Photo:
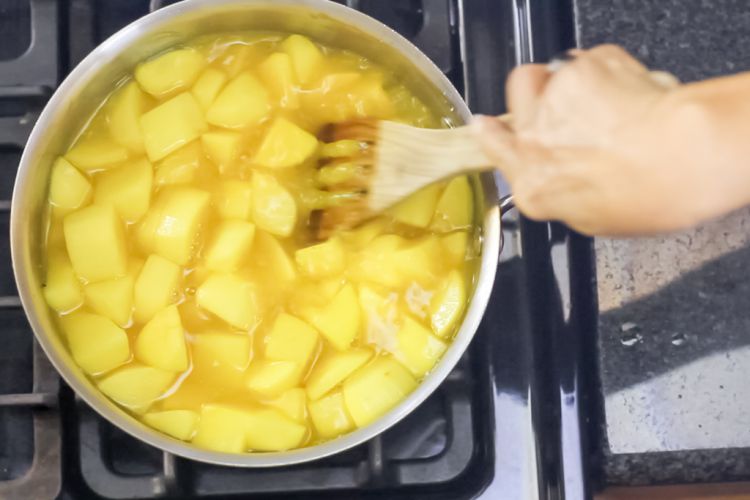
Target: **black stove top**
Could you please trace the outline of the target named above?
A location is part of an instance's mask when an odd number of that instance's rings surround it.
[[[512,215],[504,223],[505,249],[500,257],[497,282],[484,320],[467,354],[440,388],[412,414],[384,434],[350,451],[312,463],[273,469],[241,469],[211,466],[175,457],[144,444],[107,423],[82,402],[59,379],[34,341],[15,293],[8,246],[8,213],[13,175],[31,125],[58,82],[87,53],[116,30],[168,2],[156,0],[3,0],[0,6],[0,169],[0,235],[0,299],[0,334],[6,346],[0,352],[0,499],[292,498],[491,499],[582,498],[588,495],[586,433],[580,426],[581,406],[590,392],[590,379],[578,363],[595,332],[595,306],[590,242],[554,225],[532,223]],[[520,62],[542,59],[572,45],[572,11],[566,1],[542,8],[523,0],[349,0],[346,4],[381,20],[414,42],[446,73],[476,112],[495,115],[504,111],[503,84],[510,69]]]

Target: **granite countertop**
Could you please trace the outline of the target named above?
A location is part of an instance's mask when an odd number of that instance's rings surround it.
[[[660,237],[631,240],[597,239],[595,243],[600,312],[599,331],[599,374],[604,396],[602,475],[606,484],[638,484],[743,480],[750,479],[750,351],[750,208],[689,231]],[[750,3],[745,0],[574,0],[578,46],[587,47],[602,43],[616,43],[624,46],[651,67],[670,71],[686,82],[750,70]]]

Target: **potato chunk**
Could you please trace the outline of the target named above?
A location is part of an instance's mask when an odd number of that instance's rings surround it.
[[[211,366],[222,365],[238,370],[245,370],[250,360],[252,348],[252,337],[246,334],[215,332],[197,334],[193,337],[192,344],[193,361],[195,365]]]
[[[446,343],[435,337],[430,330],[411,318],[406,317],[403,325],[397,334],[398,346],[397,356],[412,372],[418,379],[428,373],[441,357],[447,348]]]
[[[261,83],[249,71],[240,74],[228,83],[219,94],[209,108],[206,115],[207,120],[210,124],[227,128],[242,128],[259,123],[267,116],[270,110],[270,105],[268,93]]]
[[[93,375],[110,370],[127,361],[130,356],[130,349],[126,332],[104,316],[83,312],[74,312],[60,318],[61,325],[66,337],[72,355],[77,364],[86,372]]]
[[[294,34],[286,38],[281,45],[282,50],[289,55],[297,78],[301,83],[308,83],[315,77],[323,58],[322,53],[314,43],[302,35]]]
[[[242,410],[227,406],[211,404],[204,404],[201,409],[200,419],[196,433],[191,442],[197,446],[216,451],[232,453],[240,453],[246,450],[246,435],[247,429],[250,424],[250,417],[247,410]]]
[[[283,108],[295,109],[299,107],[299,98],[296,87],[297,85],[291,58],[287,53],[281,52],[270,54],[259,66],[259,73],[263,82],[277,101],[279,106]]]
[[[219,225],[204,254],[205,263],[208,269],[219,271],[233,271],[239,268],[249,255],[255,232],[255,226],[251,223],[239,220],[226,220]]]
[[[346,256],[343,244],[339,237],[333,237],[324,242],[300,249],[295,252],[295,259],[301,272],[309,277],[317,279],[335,275],[342,273],[346,264]]]
[[[307,426],[290,419],[277,410],[270,408],[262,408],[250,412],[250,421],[246,433],[246,442],[249,449],[257,451],[282,451],[301,446],[308,433]]]
[[[275,235],[285,237],[290,235],[294,228],[297,220],[297,208],[293,197],[273,176],[254,171],[252,179],[253,205],[253,219],[258,227]]]
[[[86,303],[93,311],[106,317],[121,327],[126,327],[130,321],[133,308],[133,300],[134,280],[133,276],[127,275],[122,277],[88,284],[85,287],[84,292]]]
[[[250,365],[246,373],[245,382],[246,387],[253,392],[265,397],[275,397],[297,385],[300,380],[300,366],[297,362],[286,361],[264,360],[254,360]]]
[[[296,422],[304,423],[306,419],[306,397],[305,390],[301,388],[294,388],[286,391],[276,398],[264,401],[264,404],[278,410],[282,413]]]
[[[356,338],[360,325],[360,309],[356,293],[352,284],[346,284],[334,297],[329,304],[319,310],[314,311],[311,315],[311,322],[334,347],[339,350],[346,350]]]
[[[203,161],[203,153],[202,148],[199,142],[195,141],[173,152],[164,158],[156,165],[156,169],[154,173],[154,185],[158,187],[162,186],[180,184],[188,184],[194,182],[198,177],[199,169],[203,169],[207,167]]]
[[[117,91],[109,101],[107,111],[107,122],[110,133],[115,142],[135,153],[144,153],[143,137],[140,127],[140,118],[145,110],[147,103],[147,98],[136,82],[131,81]]]
[[[227,174],[232,172],[241,153],[243,137],[241,133],[230,131],[205,132],[201,137],[201,141],[203,148],[207,155],[219,169],[220,173]]]
[[[199,414],[193,411],[187,410],[170,410],[168,411],[151,412],[144,415],[143,419],[146,424],[177,439],[184,440],[188,440],[194,435],[200,419]]]
[[[465,231],[452,232],[441,237],[441,243],[444,250],[445,254],[453,265],[457,265],[463,262],[467,257],[469,234]]]
[[[313,369],[307,379],[305,384],[308,397],[312,400],[317,400],[330,391],[367,362],[373,355],[373,351],[365,348],[353,348],[348,350],[339,352],[329,352],[325,354],[316,363]]]
[[[449,231],[457,229],[464,229],[470,226],[473,220],[473,197],[471,188],[467,176],[461,176],[455,178],[450,181],[441,195],[436,205],[434,214],[430,227],[439,231]]]
[[[255,325],[258,319],[256,291],[253,284],[234,275],[228,274],[216,273],[209,276],[196,292],[196,298],[198,305],[222,319],[232,326],[244,330],[251,330]]]
[[[299,165],[314,153],[318,146],[318,142],[316,137],[283,117],[277,117],[269,128],[253,160],[258,165],[270,168],[284,168]]]
[[[417,382],[409,371],[390,356],[380,356],[371,363],[361,368],[345,381],[342,390],[346,406],[353,420],[358,427],[362,427],[372,422],[386,413],[394,407],[416,388]]]
[[[396,221],[416,227],[425,229],[433,218],[437,202],[442,190],[442,185],[438,184],[433,184],[418,191],[399,203],[388,211]]]
[[[204,58],[198,51],[191,49],[179,49],[170,51],[138,65],[135,71],[135,79],[144,90],[155,97],[162,97],[171,93],[188,87],[193,84],[206,63]]]
[[[208,192],[182,186],[162,191],[143,220],[138,230],[138,240],[143,250],[158,254],[180,265],[186,265],[191,261],[198,247],[202,227],[208,212],[211,196]]]
[[[153,179],[153,169],[150,163],[145,158],[137,161],[130,162],[102,173],[97,176],[94,198],[95,203],[100,205],[109,204],[113,205],[121,218],[128,222],[134,222],[138,220],[146,213],[150,202]]]
[[[175,382],[177,374],[173,372],[137,364],[129,364],[100,380],[97,385],[102,392],[116,402],[137,413],[141,414],[145,412],[154,401],[165,393]]]
[[[49,201],[56,209],[61,210],[64,214],[77,209],[88,203],[91,198],[92,188],[88,178],[61,156],[53,164],[50,181]]]
[[[145,149],[149,159],[153,162],[157,161],[199,137],[207,128],[202,110],[192,94],[183,92],[149,111],[141,116],[140,121],[141,129],[143,133]]]
[[[77,142],[74,147],[65,154],[65,158],[78,169],[86,173],[91,173],[97,171],[106,169],[124,161],[128,158],[129,153],[127,149],[111,140],[103,138],[96,138],[88,137]]]
[[[176,305],[170,305],[158,313],[142,328],[136,340],[134,349],[136,358],[145,364],[168,371],[182,372],[188,368],[188,354],[181,320]]]
[[[64,219],[63,224],[66,245],[71,262],[77,275],[88,281],[98,281],[123,276],[127,270],[127,252],[123,225],[113,207],[93,205],[67,215]]]
[[[43,291],[45,299],[50,307],[61,313],[63,313],[74,310],[82,304],[84,299],[81,285],[67,256],[64,251],[51,251],[48,257],[45,283]]]
[[[395,252],[394,256],[393,267],[402,278],[402,283],[405,284],[412,280],[423,283],[435,280],[439,270],[442,253],[442,249],[438,238],[434,235],[429,235],[412,242]]]
[[[179,287],[182,276],[182,270],[174,263],[158,255],[150,255],[147,259],[139,273],[134,286],[134,302],[135,310],[134,314],[136,322],[141,323],[147,322],[158,312],[179,299]]]
[[[452,270],[448,275],[439,292],[433,297],[430,307],[430,313],[432,329],[434,333],[440,337],[445,338],[450,335],[462,317],[466,302],[466,290],[463,277],[458,271]]]
[[[312,421],[319,436],[325,438],[332,438],[348,432],[355,428],[354,423],[348,414],[344,403],[344,399],[341,391],[337,391],[317,401],[311,401],[308,406]]]
[[[221,183],[215,195],[215,203],[220,216],[227,219],[231,219],[252,220],[252,187],[249,182],[234,180],[228,180]]]
[[[191,90],[193,94],[203,110],[207,111],[226,82],[228,76],[223,72],[213,68],[207,68],[201,75],[195,83]]]
[[[275,320],[271,329],[265,339],[265,356],[271,360],[290,361],[295,362],[303,370],[310,361],[318,344],[318,332],[307,323],[295,317],[282,312]]]

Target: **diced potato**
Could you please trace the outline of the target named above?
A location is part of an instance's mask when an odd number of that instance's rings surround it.
[[[188,355],[182,323],[176,305],[170,305],[156,314],[142,329],[136,339],[134,350],[136,358],[145,364],[168,371],[181,372],[188,368]]]
[[[314,153],[318,146],[318,142],[316,137],[283,117],[278,117],[273,122],[266,133],[260,146],[253,160],[258,165],[271,168],[284,168],[299,165]]]
[[[404,283],[414,279],[419,282],[428,282],[435,279],[440,263],[442,251],[438,238],[432,234],[409,244],[403,248],[395,252],[393,264],[394,268],[403,279]]]
[[[92,375],[104,372],[112,369],[127,361],[130,356],[130,350],[127,333],[104,316],[83,312],[73,312],[60,318],[61,325],[66,337],[72,355],[77,364],[86,372]]]
[[[331,344],[338,350],[344,350],[348,348],[356,337],[360,327],[360,309],[356,293],[352,284],[346,284],[334,297],[328,305],[313,314],[312,323]]]
[[[329,352],[325,354],[316,363],[305,383],[307,395],[312,400],[317,400],[334,388],[367,362],[373,355],[373,351],[365,348],[353,348],[345,351],[337,352]]]
[[[241,153],[243,137],[239,132],[227,131],[206,132],[201,136],[201,140],[204,150],[209,157],[219,169],[222,174],[226,174],[232,172]]]
[[[245,370],[250,360],[252,349],[252,339],[248,334],[213,332],[198,334],[193,337],[192,344],[193,361],[195,365],[202,365],[209,366],[224,365],[239,370]]]
[[[245,437],[248,448],[257,451],[282,451],[301,446],[308,433],[307,426],[289,419],[277,410],[270,408],[265,408],[250,411],[250,420]]]
[[[362,249],[383,232],[386,224],[382,219],[377,219],[349,231],[345,231],[341,232],[341,238],[355,249]]]
[[[84,297],[82,291],[81,285],[67,256],[64,251],[51,251],[48,257],[47,264],[46,278],[43,291],[45,299],[50,307],[61,313],[63,313],[74,310],[82,304]]]
[[[116,402],[140,414],[144,413],[155,400],[163,395],[174,383],[177,375],[173,372],[147,366],[131,363],[100,380],[97,385],[102,392]]]
[[[229,45],[223,52],[220,58],[217,60],[221,68],[230,78],[234,78],[242,72],[248,69],[257,67],[261,55],[259,50],[254,46],[240,43]]]
[[[389,356],[379,356],[371,363],[361,368],[345,381],[342,390],[346,407],[353,420],[358,427],[362,427],[372,422],[386,413],[395,406],[417,387],[417,382],[408,369]]]
[[[179,288],[182,275],[182,270],[174,263],[158,255],[150,255],[145,262],[134,284],[134,304],[135,308],[134,315],[136,322],[141,323],[148,322],[158,312],[179,299]]]
[[[296,422],[304,423],[306,419],[306,399],[305,390],[301,388],[294,388],[286,391],[276,398],[264,401],[264,404],[278,410],[282,413]]]
[[[84,292],[86,303],[93,311],[106,317],[121,327],[126,327],[130,321],[133,308],[133,301],[134,279],[130,274],[122,277],[88,284],[84,287]]]
[[[189,87],[196,80],[206,63],[204,57],[197,51],[193,49],[179,49],[170,51],[138,65],[135,70],[135,79],[144,90],[155,97],[162,97],[176,91]]]
[[[207,68],[201,75],[192,87],[191,91],[200,105],[204,112],[208,110],[218,94],[225,84],[228,78],[224,72],[213,68]]]
[[[200,419],[199,414],[193,411],[187,410],[168,410],[170,411],[151,412],[144,415],[143,419],[146,424],[177,439],[184,440],[189,440],[194,435]]]
[[[206,168],[202,161],[203,157],[202,146],[196,141],[175,151],[167,156],[158,163],[154,175],[154,183],[157,187],[160,186],[191,183],[195,181],[200,168]]]
[[[263,231],[256,231],[255,240],[253,246],[253,260],[255,260],[259,268],[263,270],[269,276],[273,277],[275,282],[281,286],[285,286],[294,281],[297,276],[296,269],[293,262],[282,246],[275,237]]]
[[[67,215],[64,219],[63,226],[68,254],[76,274],[88,281],[98,281],[123,276],[127,270],[127,252],[123,225],[112,206],[104,206],[92,205]]]
[[[433,332],[440,337],[445,338],[449,336],[461,319],[466,303],[466,291],[464,280],[458,271],[452,270],[448,275],[440,291],[434,296],[430,306],[431,323]]]
[[[426,228],[432,219],[438,199],[442,190],[442,185],[438,184],[432,184],[411,195],[388,211],[394,219],[399,222],[420,228]]]
[[[346,254],[341,240],[337,237],[333,237],[326,241],[315,245],[300,249],[295,252],[295,259],[300,270],[303,274],[313,278],[320,278],[340,274],[344,270],[346,263]]]
[[[242,128],[259,123],[270,113],[270,105],[268,93],[261,83],[251,73],[245,72],[239,75],[228,83],[219,94],[209,108],[206,114],[206,119],[210,124],[227,128]]]
[[[240,453],[246,450],[246,436],[247,429],[250,424],[249,411],[221,405],[206,404],[201,407],[200,419],[196,433],[191,442],[197,446],[218,452]]]
[[[109,139],[101,138],[85,138],[75,143],[77,144],[65,154],[65,158],[78,169],[86,173],[91,173],[100,170],[106,169],[124,161],[128,158],[129,152],[126,148]]]
[[[348,414],[344,403],[344,399],[341,391],[337,391],[317,401],[311,401],[308,406],[311,418],[318,435],[323,438],[332,438],[343,434],[354,429],[354,423]]]
[[[141,129],[143,133],[145,149],[149,159],[153,162],[157,161],[199,137],[207,128],[203,113],[198,103],[191,93],[183,92],[154,108],[141,116],[140,121]]]
[[[285,237],[290,235],[294,228],[297,220],[297,208],[293,197],[273,176],[254,171],[252,178],[253,206],[253,219],[258,227],[275,235]]]
[[[220,224],[208,245],[204,254],[205,264],[208,269],[220,271],[235,271],[248,256],[254,239],[255,227],[252,223],[240,220],[226,220]]]
[[[232,326],[244,330],[251,330],[255,325],[258,319],[256,291],[253,284],[234,275],[228,274],[216,273],[209,276],[196,292],[196,298],[198,305],[222,319]]]
[[[317,314],[318,310],[328,304],[343,286],[344,280],[340,277],[327,278],[329,279],[310,281],[304,281],[297,283],[291,292],[289,298],[289,306],[293,313],[305,319],[306,321],[311,322],[313,317]]]
[[[296,87],[296,81],[292,64],[291,57],[285,52],[271,54],[258,68],[260,76],[266,86],[277,100],[280,107],[285,108],[295,109],[299,107],[299,99]]]
[[[63,157],[59,157],[53,165],[50,179],[49,202],[57,209],[61,210],[65,213],[79,208],[88,203],[91,197],[92,189],[91,184],[85,175],[84,175]]]
[[[269,397],[275,397],[297,385],[300,380],[300,368],[298,363],[287,361],[261,360],[254,360],[250,365],[246,373],[245,382],[247,388],[252,391],[262,396]]]
[[[135,153],[144,153],[143,137],[139,121],[147,105],[147,98],[135,81],[131,81],[121,88],[113,95],[108,104],[107,115],[107,122],[110,133],[114,141]]]
[[[112,204],[120,216],[127,222],[135,222],[145,214],[149,206],[153,180],[153,169],[150,163],[145,158],[137,161],[127,163],[102,173],[96,177],[96,184],[94,192],[94,200],[97,205]]]
[[[435,230],[442,231],[449,231],[457,229],[464,229],[470,226],[473,220],[473,197],[471,188],[467,176],[459,176],[450,181],[441,195],[437,203],[430,227]]]
[[[394,113],[394,106],[388,94],[383,87],[383,78],[381,74],[375,73],[371,73],[356,81],[347,91],[346,95],[350,102],[354,116],[383,119],[388,119],[393,117]]]
[[[411,371],[417,378],[421,378],[432,369],[432,368],[441,357],[447,348],[446,343],[435,337],[430,330],[411,318],[406,317],[403,325],[397,334],[398,344],[398,357]]]
[[[396,334],[398,330],[398,323],[400,312],[397,306],[398,295],[393,292],[386,296],[365,285],[360,285],[359,290],[359,300],[365,323],[365,338],[366,342],[388,352],[394,352],[397,347]]]
[[[322,54],[315,44],[307,38],[301,35],[294,34],[286,38],[281,45],[281,49],[290,56],[297,80],[303,83],[308,83],[315,77],[323,58]]]
[[[375,238],[362,250],[355,256],[353,264],[347,270],[347,275],[355,280],[366,281],[388,287],[398,287],[403,284],[404,278],[396,268],[395,263],[397,253],[406,243],[405,239],[397,235],[391,234],[385,234]]]
[[[304,369],[310,361],[318,344],[318,332],[307,323],[295,317],[285,313],[281,313],[277,317],[270,331],[265,339],[265,356],[271,360],[290,361],[297,363],[300,369]]]
[[[228,180],[221,183],[218,190],[215,195],[215,203],[220,216],[227,219],[232,219],[251,220],[252,216],[252,185],[248,182],[233,180]]]
[[[460,264],[466,259],[467,255],[469,235],[466,231],[459,231],[447,234],[441,237],[441,242],[443,249],[451,264],[456,265]]]
[[[191,261],[198,248],[203,224],[208,212],[211,196],[208,192],[197,189],[179,186],[161,192],[144,218],[138,230],[138,240],[143,250],[158,254],[180,265],[186,265]]]

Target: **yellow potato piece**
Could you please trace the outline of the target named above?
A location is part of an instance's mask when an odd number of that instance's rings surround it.
[[[285,53],[289,55],[297,80],[303,83],[307,83],[311,81],[319,70],[323,57],[321,52],[314,43],[302,35],[294,34],[286,38],[281,44],[281,48]]]
[[[324,438],[332,438],[353,430],[355,426],[346,409],[341,391],[337,391],[317,401],[311,401],[308,405],[310,416],[318,435]]]
[[[253,158],[253,162],[261,166],[272,168],[285,168],[301,164],[314,153],[318,145],[317,138],[305,130],[284,118],[278,117],[272,123],[265,135],[257,153]]]
[[[207,68],[201,75],[192,87],[191,91],[203,110],[207,111],[228,79],[226,74],[219,70],[212,68]]]
[[[255,46],[242,44],[233,44],[225,49],[218,61],[221,68],[230,78],[234,78],[243,71],[249,68],[257,67],[258,64],[259,52]]]
[[[68,254],[76,274],[87,281],[99,281],[122,276],[127,272],[127,252],[123,225],[112,206],[104,206],[92,205],[67,215],[64,219],[63,227]]]
[[[310,277],[316,279],[337,275],[343,272],[346,264],[346,256],[345,249],[339,237],[333,237],[324,242],[300,249],[295,252],[295,259],[302,274]]]
[[[157,312],[178,301],[179,297],[179,288],[182,276],[182,271],[178,265],[158,255],[150,255],[145,262],[139,273],[134,285],[134,304],[135,308],[134,315],[136,322],[144,323],[150,320]]]
[[[265,118],[270,111],[270,105],[268,93],[261,83],[250,73],[244,72],[233,79],[224,87],[209,108],[206,114],[206,119],[210,124],[227,128],[242,128],[257,124]]]
[[[171,410],[167,411],[151,412],[143,415],[143,421],[150,426],[175,438],[186,441],[190,439],[195,433],[200,417],[198,413],[190,410]]]
[[[452,232],[441,237],[441,242],[443,249],[451,264],[458,265],[462,263],[467,257],[468,244],[469,240],[469,234],[465,231]]]
[[[409,368],[416,377],[420,378],[427,374],[442,356],[447,348],[446,343],[435,337],[430,330],[411,318],[406,317],[403,326],[397,333],[398,347],[397,356],[402,363]]]
[[[208,192],[193,188],[178,186],[161,192],[144,218],[138,230],[138,240],[143,250],[158,254],[180,265],[186,265],[191,261],[199,246],[202,227],[208,212],[211,196]]]
[[[233,271],[239,268],[249,255],[255,234],[255,226],[249,222],[238,220],[228,220],[222,222],[218,227],[204,253],[205,264],[208,269],[219,271]]]
[[[290,419],[277,410],[270,408],[264,408],[249,411],[250,419],[245,436],[248,448],[257,451],[283,451],[300,446],[309,432],[307,426]]]
[[[85,173],[91,173],[109,168],[128,159],[129,152],[126,148],[109,139],[101,138],[85,138],[75,143],[77,144],[65,154],[65,158],[77,168]]]
[[[60,156],[53,165],[50,179],[49,202],[57,209],[61,210],[64,214],[86,205],[91,199],[92,188],[88,178],[84,175],[64,158]]]
[[[118,90],[109,101],[107,109],[107,122],[110,133],[115,142],[135,153],[144,153],[143,137],[140,127],[140,117],[145,111],[147,104],[147,97],[142,91],[136,82],[131,81]]]
[[[255,360],[250,364],[245,377],[245,384],[248,389],[264,397],[275,397],[297,385],[300,379],[300,365],[294,362],[286,361],[262,360]]]
[[[67,256],[64,251],[50,251],[47,262],[47,267],[45,284],[43,290],[44,297],[49,306],[61,313],[69,312],[80,306],[83,302],[84,298],[81,285]]]
[[[371,73],[358,80],[348,89],[346,94],[351,104],[352,114],[356,116],[383,119],[388,119],[394,116],[394,106],[389,96],[383,88],[383,76],[378,73]]]
[[[141,129],[143,133],[144,145],[148,158],[153,162],[157,161],[199,137],[207,128],[202,109],[191,93],[183,92],[143,114],[140,119]]]
[[[278,52],[272,54],[265,59],[258,68],[260,76],[266,86],[277,101],[280,107],[285,108],[295,109],[299,107],[299,98],[296,87],[297,85],[291,58],[287,53]]]
[[[179,90],[184,89],[192,85],[206,64],[204,57],[198,51],[191,49],[179,49],[170,51],[138,65],[135,70],[135,79],[143,90],[156,97],[162,97]]]
[[[87,284],[84,289],[84,294],[86,303],[93,311],[106,317],[121,327],[127,327],[132,316],[133,304],[134,278],[130,274],[123,277]]]
[[[305,383],[307,395],[312,400],[316,400],[320,398],[338,385],[350,375],[372,358],[373,354],[372,350],[364,348],[353,348],[345,351],[337,352],[334,351],[324,354],[316,363]]]
[[[192,351],[194,364],[207,366],[224,365],[239,370],[245,370],[250,360],[252,349],[252,340],[250,336],[244,333],[234,333],[212,332],[210,333],[201,333],[194,336],[192,342]]]
[[[110,320],[102,316],[84,312],[74,312],[59,318],[74,360],[86,372],[92,375],[104,372],[112,369],[127,361],[130,356],[130,349],[127,334]]]
[[[283,287],[294,281],[297,276],[295,265],[280,243],[276,239],[275,237],[263,231],[256,231],[255,240],[253,246],[253,259],[257,264],[260,269],[273,278],[275,283]]]
[[[408,369],[389,356],[380,356],[369,364],[361,368],[344,382],[342,391],[346,407],[353,420],[358,427],[362,427],[376,420],[394,407],[416,388],[417,382]]]
[[[354,280],[373,283],[387,287],[399,287],[403,285],[404,279],[396,267],[396,260],[397,252],[406,245],[406,240],[400,236],[393,234],[385,234],[375,238],[352,259],[353,263],[347,270],[347,275]]]
[[[176,305],[170,305],[155,315],[141,330],[136,339],[134,350],[136,358],[143,363],[166,371],[182,372],[188,368],[188,353],[182,324]]]
[[[177,375],[176,373],[138,364],[129,364],[104,377],[97,384],[101,391],[116,402],[139,414],[144,413],[156,399],[160,398],[174,383]]]
[[[222,174],[227,174],[232,173],[236,163],[240,156],[243,144],[243,137],[239,132],[227,131],[205,132],[201,137],[201,142],[204,150],[207,155],[219,169]]]
[[[396,348],[396,334],[398,330],[398,323],[401,314],[397,305],[398,295],[392,291],[386,295],[377,291],[367,285],[359,285],[359,300],[365,324],[365,338],[366,342],[388,352],[394,352]]]
[[[193,183],[197,178],[199,168],[207,168],[203,161],[203,153],[202,148],[199,142],[195,141],[173,152],[160,161],[156,166],[153,183],[156,187],[178,184],[186,184]]]
[[[306,322],[286,313],[281,313],[277,317],[265,339],[265,354],[268,359],[274,360],[295,362],[302,370],[309,363],[318,345],[318,332]]]
[[[430,307],[430,314],[432,329],[435,334],[443,338],[447,338],[453,331],[461,320],[466,304],[467,297],[464,279],[458,271],[452,270],[448,275],[439,292],[433,297]]]
[[[222,319],[232,326],[244,330],[251,330],[258,320],[257,301],[255,288],[253,284],[232,274],[214,273],[208,277],[198,289],[196,293],[197,304],[201,307]]]
[[[101,205],[110,204],[114,206],[121,218],[128,222],[134,222],[140,219],[148,209],[150,202],[153,179],[153,167],[145,158],[109,170],[98,175],[94,192],[94,203]]]
[[[296,422],[304,423],[306,419],[306,397],[305,390],[301,388],[294,388],[286,391],[276,398],[264,401],[264,404],[278,410],[282,413]]]
[[[442,249],[438,238],[434,235],[429,235],[418,240],[411,242],[406,246],[395,253],[393,263],[394,268],[402,278],[402,282],[406,283],[412,280],[420,282],[429,282],[435,279],[438,271],[442,254]]]
[[[457,229],[465,229],[472,225],[473,217],[473,197],[471,188],[467,176],[461,176],[453,179],[448,184],[438,200],[430,226],[432,229],[440,231],[451,231]]]
[[[252,220],[252,187],[249,182],[234,180],[228,180],[221,183],[215,195],[215,203],[219,214],[222,218],[229,219]]]
[[[420,228],[426,228],[430,223],[434,215],[437,202],[442,190],[442,184],[433,184],[418,191],[388,210],[393,219],[399,222]]]
[[[246,433],[251,421],[248,411],[226,406],[211,404],[206,404],[201,407],[200,419],[196,433],[191,442],[197,446],[214,451],[233,453],[240,453],[246,450]]]
[[[278,236],[285,237],[290,235],[294,228],[297,220],[297,209],[293,196],[272,176],[255,171],[252,176],[253,206],[253,220],[259,228]]]
[[[331,344],[338,350],[344,350],[348,348],[356,337],[360,327],[360,309],[356,292],[351,284],[346,284],[333,298],[329,304],[321,309],[314,312],[311,319],[312,323]]]
[[[349,231],[342,231],[340,235],[343,241],[350,245],[353,249],[360,250],[366,246],[378,236],[382,234],[385,229],[386,223],[381,219],[377,219]]]

